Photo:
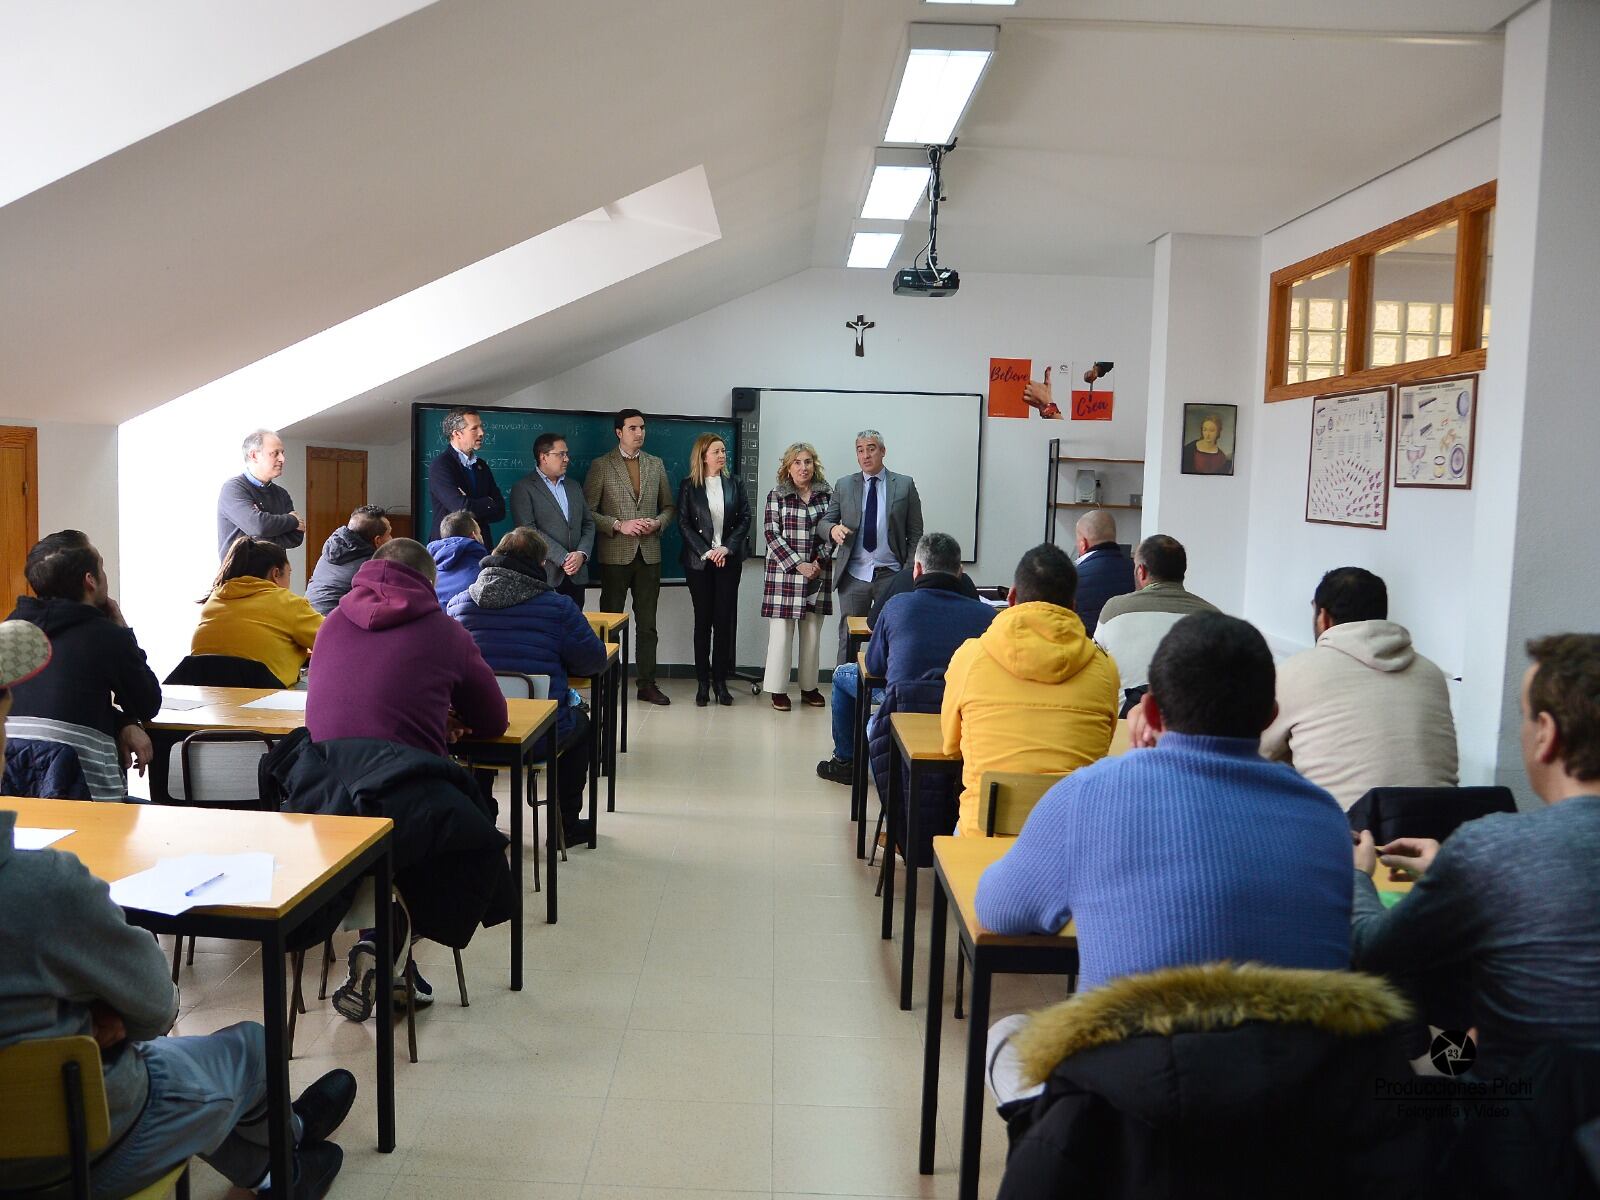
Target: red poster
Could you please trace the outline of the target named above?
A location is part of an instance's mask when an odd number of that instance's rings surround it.
[[[1110,389],[1085,390],[1071,391],[1071,416],[1073,420],[1086,420],[1109,421],[1113,419],[1113,406],[1114,392]]]
[[[1031,374],[1031,359],[991,358],[987,414],[992,417],[1027,418],[1029,410],[1023,398],[1023,394]]]

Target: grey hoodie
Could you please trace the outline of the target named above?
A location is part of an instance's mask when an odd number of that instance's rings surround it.
[[[1314,647],[1279,665],[1277,676],[1278,717],[1261,738],[1265,757],[1290,761],[1303,776],[1329,791],[1346,811],[1370,788],[1381,786],[1442,787],[1458,784],[1457,746],[1445,675],[1435,664],[1415,651],[1408,631],[1397,623],[1384,620],[1343,623],[1325,630]]]

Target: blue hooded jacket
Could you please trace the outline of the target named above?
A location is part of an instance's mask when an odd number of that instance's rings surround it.
[[[437,567],[436,591],[442,608],[448,608],[450,601],[476,580],[482,561],[489,553],[488,549],[473,537],[452,536],[429,542],[427,548]]]

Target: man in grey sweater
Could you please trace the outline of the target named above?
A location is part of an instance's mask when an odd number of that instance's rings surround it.
[[[288,491],[275,482],[285,468],[285,453],[283,443],[278,433],[260,428],[247,436],[242,444],[246,470],[223,483],[218,500],[218,558],[225,558],[229,546],[242,535],[263,539],[288,550],[300,546],[304,540],[305,524]]]
[[[1545,806],[1536,811],[1485,816],[1461,826],[1443,846],[1429,839],[1400,839],[1378,848],[1365,830],[1355,848],[1352,968],[1393,976],[1419,998],[1424,1019],[1449,1029],[1476,1028],[1478,1053],[1473,1073],[1482,1079],[1513,1073],[1518,1062],[1543,1045],[1600,1049],[1600,825],[1600,634],[1564,634],[1533,641],[1521,692],[1523,760],[1530,782]],[[1384,909],[1371,878],[1381,851],[1383,863],[1421,876],[1413,890],[1391,909]]]
[[[92,875],[70,851],[15,849],[17,812],[0,810],[0,1038],[0,1048],[28,1039],[92,1036],[100,1046],[110,1121],[109,1147],[91,1167],[96,1194],[125,1195],[153,1182],[184,1158],[199,1154],[236,1186],[260,1189],[263,1196],[323,1196],[340,1167],[342,1152],[326,1139],[345,1117],[355,1096],[355,1081],[348,1071],[336,1070],[316,1081],[295,1103],[298,1187],[276,1187],[269,1178],[264,1033],[257,1022],[240,1023],[204,1037],[165,1037],[178,1014],[178,997],[162,952],[152,935],[128,924],[104,882]],[[10,686],[44,668],[50,645],[36,625],[18,621],[0,622],[0,756],[4,748],[3,719],[11,706]],[[0,1160],[0,1190],[33,1188],[66,1178],[65,1159]]]

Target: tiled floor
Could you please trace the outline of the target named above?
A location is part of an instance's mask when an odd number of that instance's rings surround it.
[[[599,849],[574,851],[560,872],[561,921],[551,928],[528,879],[525,991],[507,990],[508,927],[481,931],[465,954],[471,1007],[458,1006],[449,951],[425,944],[417,954],[440,999],[419,1018],[420,1063],[405,1062],[403,1030],[397,1032],[398,1149],[387,1156],[375,1151],[373,1024],[349,1024],[309,992],[291,1072],[297,1090],[336,1065],[350,1068],[362,1084],[357,1106],[337,1137],[347,1156],[333,1195],[358,1200],[433,1198],[580,1200],[688,1200],[807,1194],[952,1197],[966,1022],[946,1022],[941,1078],[941,1132],[936,1175],[923,1178],[916,1168],[926,964],[926,909],[921,920],[916,1011],[903,1014],[895,1002],[900,944],[881,941],[873,875],[854,858],[846,788],[816,779],[814,767],[828,748],[828,712],[801,708],[782,715],[741,687],[734,708],[695,709],[690,685],[677,680],[670,709],[634,705],[630,752],[620,758],[617,813],[602,815]],[[206,942],[181,979],[184,1009],[178,1032],[195,1034],[259,1015],[259,960],[226,943]],[[995,1014],[1038,1006],[1060,995],[1061,981],[1010,977],[996,980]],[[982,1195],[994,1195],[1004,1160],[1004,1130],[991,1114],[986,1127]],[[195,1197],[227,1195],[220,1176],[197,1164]]]

